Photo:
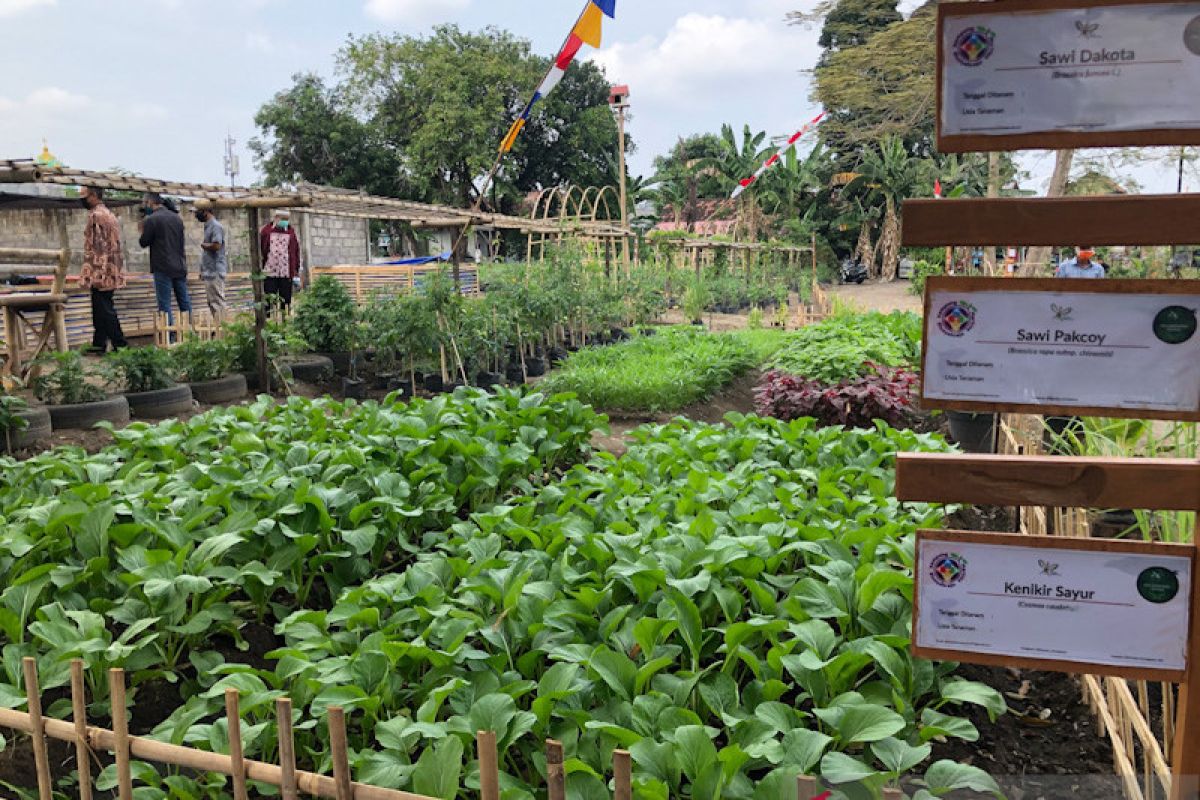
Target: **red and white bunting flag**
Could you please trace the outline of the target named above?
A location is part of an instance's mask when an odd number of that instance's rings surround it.
[[[822,112],[808,124],[788,139],[785,145],[762,165],[750,178],[744,179],[734,191],[730,199],[736,200],[768,170],[778,163],[797,142],[819,125],[826,113]]]

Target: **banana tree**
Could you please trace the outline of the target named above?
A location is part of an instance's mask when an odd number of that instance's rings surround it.
[[[857,176],[847,187],[848,193],[857,193],[863,196],[868,204],[883,208],[883,218],[879,248],[882,257],[881,278],[890,281],[896,279],[902,228],[901,205],[904,199],[930,194],[925,188],[929,182],[930,163],[911,155],[899,137],[889,137],[882,142],[877,150],[869,149],[864,152]]]

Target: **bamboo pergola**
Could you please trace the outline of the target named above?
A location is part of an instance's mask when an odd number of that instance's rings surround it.
[[[632,234],[617,222],[589,219],[536,219],[460,209],[372,195],[363,192],[310,184],[301,184],[286,188],[253,188],[170,181],[116,173],[43,166],[31,160],[0,160],[0,184],[42,184],[66,186],[87,185],[114,191],[151,192],[195,200],[198,207],[221,210],[248,209],[298,209],[316,215],[408,223],[418,229],[446,229],[488,226],[500,230],[516,231],[529,236],[572,235],[590,238],[620,238]]]

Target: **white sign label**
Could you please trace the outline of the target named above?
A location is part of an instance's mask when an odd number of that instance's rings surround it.
[[[943,33],[942,135],[1008,135],[1051,132],[1092,132],[1200,128],[1200,2],[1097,7],[1082,9],[946,17]]]
[[[1198,296],[1070,292],[994,291],[961,292],[938,290],[930,293],[930,319],[926,319],[926,351],[923,394],[926,399],[1015,406],[1030,405],[1180,413],[1200,413],[1200,334],[1197,330]]]
[[[920,648],[1124,668],[1178,671],[1186,669],[1192,578],[1190,557],[942,541],[922,537],[918,544],[917,573],[919,617],[914,624],[915,642]]]

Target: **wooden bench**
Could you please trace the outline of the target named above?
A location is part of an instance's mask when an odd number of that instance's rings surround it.
[[[65,352],[68,348],[65,308],[69,298],[66,291],[66,279],[70,261],[70,253],[64,225],[61,231],[63,246],[61,250],[43,250],[12,248],[0,248],[0,263],[17,264],[56,264],[49,292],[36,287],[33,291],[15,286],[10,293],[0,295],[0,307],[3,311],[7,358],[2,373],[25,378],[29,376],[37,359],[48,349],[52,337],[59,352]],[[26,317],[30,315],[42,314],[43,318],[39,326]],[[26,333],[35,344],[32,348],[27,347]]]

